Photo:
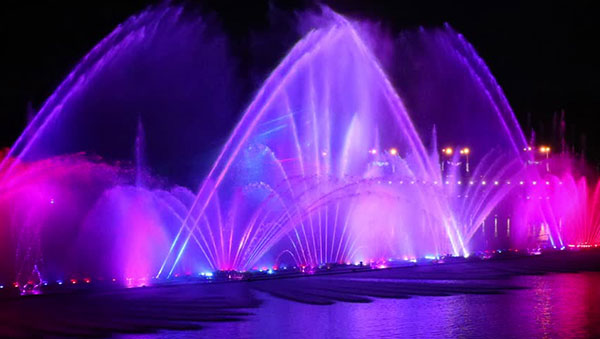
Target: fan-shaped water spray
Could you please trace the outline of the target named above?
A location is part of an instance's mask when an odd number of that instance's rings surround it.
[[[257,251],[264,252],[285,235],[292,231],[290,239],[297,258],[306,265],[318,265],[325,262],[357,259],[351,253],[364,255],[364,260],[382,256],[433,253],[467,254],[461,236],[445,200],[430,192],[421,185],[413,185],[409,190],[380,186],[399,185],[401,181],[430,181],[441,180],[437,164],[432,163],[403,104],[372,53],[368,49],[351,23],[335,15],[333,20],[326,27],[315,30],[297,44],[267,80],[233,132],[201,189],[187,219],[196,219],[208,213],[223,213],[210,207],[215,199],[227,210],[232,188],[257,183],[277,197],[266,207],[257,209],[269,215],[246,218],[259,224],[247,224],[244,237],[234,240],[242,259],[234,261],[234,269],[247,269],[263,256],[251,254]],[[197,221],[190,232],[182,232],[165,264],[170,266],[171,274],[194,232],[201,234],[212,232]],[[346,240],[361,250],[350,248],[343,257],[334,257],[330,250],[340,246]],[[443,241],[427,246],[420,240],[427,234],[442,235]],[[247,196],[245,204],[259,206],[265,203],[264,196]],[[404,200],[411,200],[419,207],[400,215]],[[395,246],[402,238],[411,245],[408,254]],[[391,215],[394,221],[386,223],[375,215]],[[367,235],[359,235],[366,227],[378,231]],[[392,251],[377,248],[387,242]],[[266,242],[262,231],[270,236]]]
[[[17,260],[2,267],[2,279],[29,280],[32,272],[56,279],[72,276],[83,276],[149,279],[207,270],[244,271],[257,267],[288,264],[300,267],[313,267],[329,263],[380,262],[395,258],[466,256],[479,249],[538,247],[542,241],[555,246],[598,243],[600,225],[596,212],[599,190],[577,172],[573,160],[553,160],[547,146],[538,154],[536,146],[527,143],[504,94],[473,47],[449,27],[405,32],[392,43],[392,55],[379,55],[373,47],[381,36],[326,9],[310,32],[294,46],[264,82],[214,159],[211,155],[220,143],[203,135],[210,129],[225,130],[238,105],[233,69],[225,39],[208,23],[177,6],[161,6],[145,11],[122,24],[87,55],[47,101],[0,164],[0,215],[2,222],[2,254]],[[568,164],[556,172],[553,162]]]

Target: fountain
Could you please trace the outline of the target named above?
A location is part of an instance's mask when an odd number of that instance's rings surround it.
[[[502,91],[474,48],[450,27],[409,31],[390,42],[392,53],[378,53],[380,35],[325,8],[320,18],[266,79],[234,127],[227,125],[238,109],[235,74],[225,38],[215,28],[179,7],[166,5],[149,9],[120,25],[79,63],[41,109],[0,163],[0,225],[3,258],[13,258],[0,269],[0,279],[26,285],[33,268],[43,280],[103,278],[129,282],[130,286],[146,285],[148,280],[209,271],[246,271],[275,265],[311,268],[329,264],[363,263],[384,266],[388,260],[469,256],[476,251],[540,246],[595,245],[600,241],[600,224],[597,212],[599,191],[579,170],[580,165],[567,154],[551,156],[549,147],[538,149],[526,139]],[[210,133],[232,130],[224,143]]]

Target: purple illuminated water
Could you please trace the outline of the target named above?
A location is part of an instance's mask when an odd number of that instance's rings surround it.
[[[463,295],[447,297],[418,297],[407,299],[380,299],[372,303],[339,303],[326,307],[297,303],[261,295],[267,300],[247,321],[222,324],[211,324],[201,331],[201,335],[244,338],[288,336],[298,338],[317,338],[326,337],[361,338],[374,336],[382,338],[413,337],[442,338],[454,337],[485,338],[540,338],[549,337],[572,338],[594,337],[600,335],[600,309],[595,305],[600,297],[594,286],[600,282],[598,273],[562,274],[547,276],[520,277],[512,279],[512,283],[532,288],[514,291],[500,295]],[[162,332],[161,336],[168,338],[180,338],[191,337],[195,333]],[[135,335],[122,338],[152,338],[152,335]]]
[[[381,265],[391,259],[470,255],[478,251],[512,248],[592,246],[600,242],[599,189],[586,167],[567,153],[556,154],[527,141],[500,87],[472,46],[450,27],[406,32],[388,43],[393,48],[382,54],[377,46],[384,37],[326,9],[310,30],[274,68],[234,126],[228,126],[239,109],[235,105],[239,90],[226,38],[213,25],[178,7],[165,6],[149,9],[119,26],[83,59],[49,99],[0,163],[1,255],[14,259],[2,264],[1,281],[27,282],[36,265],[45,279],[96,278],[138,281],[218,270],[247,270],[285,266],[314,267],[327,263],[368,262]],[[228,138],[205,137],[211,130],[231,130]]]

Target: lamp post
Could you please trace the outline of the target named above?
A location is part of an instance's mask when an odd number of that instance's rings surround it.
[[[466,158],[466,171],[468,174],[469,170],[469,159],[470,149],[468,147],[464,147],[464,148],[460,150],[460,154],[465,156]]]
[[[549,154],[551,150],[551,148],[547,146],[541,146],[539,150],[540,150],[540,153],[545,154],[546,162],[546,169],[548,173],[549,171]]]
[[[442,154],[448,156],[446,157],[451,157],[453,153],[453,148],[451,147],[446,147],[442,149]],[[444,159],[442,159],[442,162],[441,167],[443,173],[444,171],[444,164],[446,160]]]
[[[449,159],[452,155],[453,152],[454,154],[454,149],[451,148],[453,147],[444,147],[446,148],[442,148],[442,154],[448,157]],[[444,171],[444,164],[446,161],[446,159],[442,159],[442,174]]]
[[[393,148],[390,148],[388,152],[393,157],[395,157],[399,155],[398,150],[396,148],[392,147]],[[395,173],[396,163],[396,161],[391,161],[392,173]]]

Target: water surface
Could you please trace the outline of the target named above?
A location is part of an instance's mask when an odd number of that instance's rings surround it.
[[[600,337],[600,272],[568,273],[533,276],[518,276],[508,279],[509,284],[530,287],[526,289],[509,290],[502,294],[466,294],[437,297],[413,297],[406,299],[375,299],[370,303],[337,303],[333,305],[310,305],[277,298],[262,293],[258,295],[264,302],[261,307],[250,310],[254,314],[239,322],[209,323],[201,331],[175,332],[165,331],[149,335],[127,335],[122,338],[194,338],[198,336],[220,338],[393,338],[401,337],[414,338],[585,338]]]

